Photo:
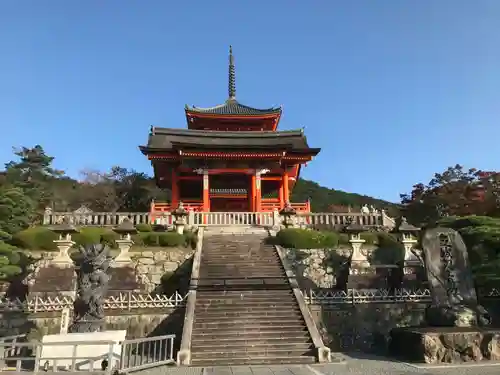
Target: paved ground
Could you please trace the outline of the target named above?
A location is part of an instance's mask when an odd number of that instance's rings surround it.
[[[217,367],[205,368],[186,368],[166,367],[146,370],[136,373],[138,375],[415,375],[419,374],[424,375],[500,375],[500,363],[492,365],[472,365],[433,367],[426,367],[420,368],[415,366],[389,360],[378,357],[353,355],[349,356],[345,356],[346,362],[335,364],[296,365],[254,366]]]

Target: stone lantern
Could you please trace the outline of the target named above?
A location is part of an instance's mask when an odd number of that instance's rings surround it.
[[[295,209],[291,206],[290,202],[286,202],[285,206],[279,212],[280,216],[284,219],[283,220],[282,222],[285,228],[293,228],[295,225],[295,217],[297,213]]]
[[[131,237],[132,234],[136,234],[138,232],[137,230],[129,218],[125,218],[117,227],[113,228],[114,232],[120,235],[120,239],[115,241],[120,251],[119,255],[113,260],[117,263],[121,263],[123,264],[131,262],[129,251],[134,243]]]
[[[417,239],[420,229],[408,223],[406,218],[402,217],[399,227],[397,228],[400,236],[401,243],[403,244],[405,253],[404,256],[404,273],[406,274],[410,273],[411,268],[419,267],[422,266],[421,261],[413,251],[414,246],[418,243],[418,239]]]
[[[363,245],[365,242],[365,240],[361,238],[361,233],[367,229],[364,226],[358,223],[352,218],[351,218],[349,223],[344,229],[345,232],[349,234],[349,241],[351,245],[352,249],[351,264],[351,268],[350,272],[354,274],[361,273],[366,269],[370,267],[367,257],[367,252],[363,250]]]
[[[71,224],[69,217],[65,217],[62,222],[56,225],[51,228],[52,231],[59,235],[58,239],[54,241],[59,251],[58,255],[51,262],[60,266],[68,265],[66,266],[72,266],[73,262],[68,253],[69,249],[76,243],[72,239],[72,234],[80,232]]]
[[[187,217],[189,213],[184,207],[182,202],[179,202],[179,206],[174,210],[171,213],[174,219],[174,226],[177,233],[182,234],[184,233],[184,230],[187,224],[186,217]]]

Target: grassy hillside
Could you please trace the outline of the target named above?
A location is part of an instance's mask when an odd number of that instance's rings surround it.
[[[312,181],[301,179],[299,179],[294,188],[291,197],[291,202],[303,202],[309,199],[311,200],[312,210],[315,212],[325,212],[332,211],[332,206],[350,206],[356,209],[361,207],[363,204],[372,205],[379,209],[386,209],[389,213],[394,214],[398,212],[398,205],[390,202],[363,195],[353,193],[349,193],[342,191],[323,187]]]

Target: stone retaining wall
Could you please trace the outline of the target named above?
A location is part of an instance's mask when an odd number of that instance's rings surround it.
[[[308,306],[323,337],[324,342],[335,352],[352,351],[377,352],[386,352],[390,330],[396,327],[419,326],[424,320],[424,314],[427,304],[415,303],[364,303],[366,304],[329,306],[312,305]]]
[[[194,250],[190,248],[156,248],[131,248],[130,254],[132,261],[128,266],[119,268],[127,269],[130,274],[126,279],[135,279],[126,281],[128,285],[124,285],[123,280],[113,280],[113,276],[110,282],[110,289],[113,290],[115,284],[122,287],[132,289],[139,289],[148,293],[154,291],[161,283],[161,279],[165,274],[169,275],[174,273],[186,262],[193,256]],[[50,261],[57,255],[57,252],[39,252],[33,251],[32,253],[35,257],[43,259],[37,264],[37,269],[31,277],[34,291],[44,294],[48,291],[54,291],[54,285],[43,285],[44,283],[49,284],[48,278],[45,274],[44,269],[51,269],[55,267]],[[74,272],[69,272],[64,278],[70,280],[62,280],[59,278],[58,286],[66,285],[66,289],[74,288],[76,279]],[[74,290],[64,290],[60,289],[56,291],[60,294],[66,292],[74,292]],[[116,273],[122,278],[126,277],[124,270]],[[112,264],[111,275],[114,275]],[[118,253],[113,249],[114,256]],[[55,273],[50,270],[49,273]]]
[[[348,245],[342,245],[335,249],[285,249],[286,258],[296,275],[299,283],[302,289],[317,288],[330,288],[336,284],[336,275],[338,270],[338,266],[333,260],[331,255],[333,251],[338,254],[348,254],[352,251],[352,247]],[[373,246],[374,245],[363,245],[369,252],[377,247]]]
[[[183,322],[184,320],[185,306],[174,308],[149,309],[130,311],[114,311],[106,316],[106,329],[111,330],[126,330],[128,339],[138,338],[153,335],[176,334],[179,340],[182,333]],[[61,312],[41,313],[27,314],[19,312],[7,313],[0,314],[0,337],[23,334],[28,334],[33,338],[40,338],[42,335],[59,333],[61,316]]]

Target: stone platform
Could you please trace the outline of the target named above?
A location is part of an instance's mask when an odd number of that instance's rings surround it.
[[[431,364],[475,362],[484,361],[496,361],[500,360],[500,328],[456,327],[406,327],[404,328],[396,328],[391,331],[390,336],[389,353],[393,356],[401,360],[410,362]]]

